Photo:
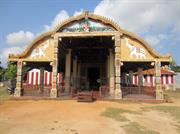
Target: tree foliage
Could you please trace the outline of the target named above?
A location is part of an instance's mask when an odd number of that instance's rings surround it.
[[[0,66],[0,81],[4,78],[4,74],[5,72],[4,68]]]
[[[7,68],[5,70],[5,74],[4,72],[5,79],[10,80],[15,79],[17,75],[17,63],[13,62],[8,62]],[[29,66],[28,68],[25,64],[22,69],[22,77],[24,78],[25,77],[25,73],[29,70]]]
[[[173,60],[170,65],[171,69],[176,72],[180,72],[180,66],[176,64],[175,60],[173,58]]]
[[[5,70],[5,74],[4,74],[6,79],[10,80],[11,78],[11,80],[16,78],[17,70],[17,65],[16,64],[12,62],[8,62],[7,68]]]

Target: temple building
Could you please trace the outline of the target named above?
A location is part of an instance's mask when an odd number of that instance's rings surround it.
[[[172,61],[172,57],[169,55],[160,55],[144,40],[135,34],[127,31],[122,28],[116,23],[105,17],[97,15],[88,12],[84,12],[80,15],[71,17],[58,25],[57,27],[50,31],[42,34],[31,42],[25,50],[20,54],[15,55],[11,54],[9,56],[9,61],[17,62],[17,75],[15,95],[17,97],[24,95],[29,91],[33,90],[37,91],[32,95],[44,94],[52,98],[61,97],[65,95],[71,95],[76,93],[79,91],[90,91],[92,90],[99,93],[103,96],[102,93],[106,93],[106,97],[113,99],[121,99],[128,94],[136,92],[137,93],[142,93],[146,92],[147,94],[152,96],[157,100],[163,100],[164,98],[161,79],[161,67],[167,65]],[[154,82],[153,89],[151,89],[143,83],[143,72],[148,69],[153,69]],[[134,76],[135,72],[137,73],[138,80],[135,84]],[[25,73],[22,68],[28,68],[29,70]]]

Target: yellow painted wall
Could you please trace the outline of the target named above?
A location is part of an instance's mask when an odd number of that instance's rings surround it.
[[[122,39],[121,40],[121,61],[153,61],[154,59],[154,58],[148,51],[144,46],[134,39],[133,39],[126,37]]]
[[[44,40],[39,43],[38,43],[32,48],[31,49],[29,53],[25,58],[26,61],[52,61],[53,59],[53,48],[54,42],[53,44],[53,39],[47,39],[45,40]]]

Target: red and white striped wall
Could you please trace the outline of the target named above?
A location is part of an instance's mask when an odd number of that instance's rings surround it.
[[[38,69],[33,69],[27,72],[26,84],[27,83],[29,85],[39,85],[40,83],[40,70]],[[44,73],[44,85],[47,86],[51,85],[52,83],[52,72],[50,72],[45,70]],[[62,73],[58,73],[58,83],[60,84],[62,81]]]
[[[174,84],[174,75],[162,75],[161,78],[161,82],[163,86],[167,85],[171,85]],[[143,78],[143,83],[147,85],[152,86],[152,87],[155,86],[155,77],[152,75],[145,75]],[[134,85],[138,85],[138,75],[134,75],[133,78],[133,83]]]

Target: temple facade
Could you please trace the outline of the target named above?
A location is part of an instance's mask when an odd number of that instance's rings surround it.
[[[127,31],[122,28],[116,23],[105,17],[93,14],[94,13],[85,12],[77,16],[72,17],[61,23],[51,31],[42,34],[31,42],[22,53],[17,55],[9,54],[9,61],[17,62],[17,75],[15,95],[17,97],[21,97],[23,89],[29,87],[27,82],[32,81],[36,83],[38,93],[43,93],[45,89],[47,80],[44,78],[48,78],[49,92],[49,97],[53,98],[60,97],[64,94],[70,94],[77,90],[84,90],[88,91],[91,90],[98,91],[105,86],[108,93],[109,98],[118,99],[122,99],[128,89],[133,90],[133,75],[136,71],[138,77],[137,89],[145,89],[143,82],[143,71],[149,69],[154,69],[154,77],[155,81],[154,86],[155,99],[160,100],[164,99],[161,80],[161,66],[168,65],[172,61],[172,57],[169,55],[160,55],[144,40],[135,34]],[[36,80],[32,79],[34,76],[27,77],[28,73],[23,71],[24,66],[30,70],[37,68],[39,72],[32,75],[38,75]],[[123,82],[123,79],[127,77],[128,75],[128,84]],[[46,74],[45,72],[51,72]]]

